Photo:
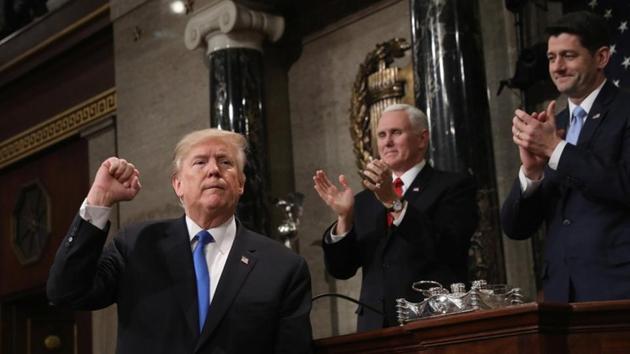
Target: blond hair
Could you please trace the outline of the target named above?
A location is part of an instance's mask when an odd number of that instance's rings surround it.
[[[246,160],[246,152],[248,148],[248,143],[244,136],[238,133],[212,128],[194,131],[184,136],[177,144],[174,150],[171,169],[171,175],[174,176],[180,171],[184,157],[188,154],[193,147],[203,142],[214,140],[224,143],[234,148],[237,153],[237,165],[241,174],[244,176],[244,168]]]

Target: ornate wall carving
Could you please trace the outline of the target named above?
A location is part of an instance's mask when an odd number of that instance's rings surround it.
[[[31,155],[66,138],[79,132],[79,130],[94,122],[111,114],[116,111],[116,93],[115,88],[112,88],[33,127],[14,137],[0,143],[0,168]]]

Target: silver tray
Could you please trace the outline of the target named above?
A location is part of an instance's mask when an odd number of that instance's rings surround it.
[[[413,289],[422,293],[425,298],[422,302],[410,302],[403,298],[396,299],[397,315],[399,324],[403,325],[410,322],[427,318],[457,313],[461,313],[485,309],[493,309],[522,304],[527,302],[520,289],[504,284],[489,284],[484,280],[473,281],[471,289],[467,292],[463,283],[452,284],[450,292],[438,282],[423,280],[412,284]]]

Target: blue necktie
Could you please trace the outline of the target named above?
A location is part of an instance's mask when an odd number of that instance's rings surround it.
[[[193,252],[193,259],[197,284],[198,309],[199,313],[199,330],[202,331],[208,312],[210,301],[209,295],[210,283],[210,277],[208,272],[208,268],[204,252],[205,246],[210,242],[214,242],[214,240],[210,234],[205,230],[202,230],[196,234],[195,238],[197,243]]]
[[[571,123],[566,137],[566,141],[573,145],[577,145],[579,135],[582,128],[584,121],[585,116],[586,117],[587,113],[579,106],[575,106],[571,119]]]

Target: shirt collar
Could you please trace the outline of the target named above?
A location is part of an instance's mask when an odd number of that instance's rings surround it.
[[[207,230],[212,236],[216,243],[214,243],[219,251],[224,254],[228,253],[235,238],[236,230],[236,225],[234,216],[232,216],[224,223],[216,227]],[[198,225],[187,215],[185,218],[191,244],[192,248],[196,244],[195,235],[203,229]]]
[[[587,114],[587,116],[591,109],[594,102],[602,88],[606,82],[606,80],[604,80],[604,82],[588,95],[579,105]],[[569,106],[570,118],[573,114],[574,109],[578,105],[574,104],[569,98],[568,102]]]
[[[426,164],[426,159],[423,159],[421,162],[415,165],[400,176],[399,177],[402,180],[403,184],[403,194],[405,193],[407,189],[418,175],[424,167]],[[393,175],[393,179],[399,178],[397,176]]]

